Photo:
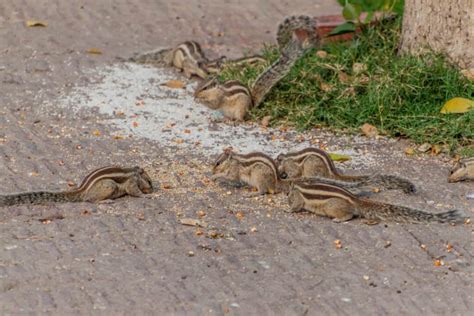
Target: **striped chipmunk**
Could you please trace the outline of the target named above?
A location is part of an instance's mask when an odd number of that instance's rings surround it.
[[[187,41],[178,45],[174,48],[166,49],[160,49],[139,55],[139,56],[130,58],[129,61],[140,63],[163,64],[167,66],[173,66],[184,72],[186,77],[190,78],[195,75],[203,79],[207,78],[208,72],[206,65],[209,61],[204,54],[199,43],[192,41]],[[215,61],[216,65],[219,62]]]
[[[210,60],[205,56],[199,43],[195,41],[187,41],[180,44],[173,49],[160,49],[130,58],[129,61],[141,63],[161,64],[167,66],[173,66],[184,72],[185,75],[188,79],[195,75],[203,79],[207,78],[209,74],[217,74],[227,64],[239,65],[244,64],[251,64],[266,60],[262,57],[257,55],[239,58],[240,59],[229,60],[224,55],[214,60]]]
[[[288,192],[289,186],[292,180],[280,179],[278,171],[278,167],[274,160],[264,153],[256,152],[245,154],[239,154],[234,152],[231,147],[224,149],[223,153],[219,155],[214,164],[212,172],[213,173],[212,180],[223,179],[229,181],[239,181],[257,189],[256,193],[250,194],[250,196],[261,195],[268,193],[273,194],[281,192]],[[349,189],[356,195],[364,192],[358,189],[360,183],[353,183],[318,177],[311,177],[311,182],[323,183],[340,186]]]
[[[4,195],[0,195],[0,206],[10,206],[22,204],[43,204],[49,202],[97,202],[102,200],[119,198],[127,194],[134,197],[138,197],[153,192],[152,182],[148,174],[140,167],[128,168],[110,166],[97,169],[88,174],[76,190],[54,192],[44,191],[28,192]]]
[[[308,211],[317,215],[332,218],[334,222],[342,222],[347,221],[355,217],[361,217],[366,219],[375,221],[388,220],[403,223],[420,223],[437,222],[462,223],[465,219],[458,210],[453,210],[435,214],[407,207],[383,203],[358,197],[341,187],[325,184],[308,184],[296,181],[291,184],[288,199],[290,207],[289,212]]]
[[[247,113],[252,107],[258,107],[263,101],[266,96],[277,83],[288,74],[295,62],[302,57],[310,49],[319,45],[320,40],[315,31],[316,27],[316,22],[311,18],[307,16],[292,16],[287,18],[279,25],[277,35],[277,41],[280,51],[280,58],[262,72],[250,88],[238,81],[232,80],[221,83],[215,78],[211,78],[201,83],[196,89],[194,95],[196,99],[208,107],[222,112],[224,116],[230,119],[240,121],[244,120]],[[295,31],[302,31],[306,34],[305,39],[301,40],[295,36]]]
[[[353,176],[341,174],[336,168],[333,161],[325,151],[317,148],[306,148],[302,150],[279,155],[276,160],[279,167],[279,174],[281,178],[288,179],[308,178],[319,177],[328,178],[346,182],[358,183],[358,187],[367,186],[374,186],[389,189],[400,189],[407,193],[414,193],[416,190],[414,184],[407,180],[393,175],[385,175],[381,174]]]
[[[457,162],[451,170],[448,178],[448,182],[453,183],[453,182],[466,181],[474,181],[474,157],[470,158],[462,159],[461,160]]]

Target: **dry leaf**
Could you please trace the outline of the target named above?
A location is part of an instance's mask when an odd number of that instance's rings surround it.
[[[354,63],[352,66],[352,70],[355,74],[359,74],[363,72],[367,71],[367,65],[362,63]]]
[[[33,172],[35,171],[31,172],[30,171],[29,176],[31,176],[35,177],[39,176],[39,173],[37,172]]]
[[[203,221],[195,219],[189,218],[181,218],[180,220],[179,218],[179,223],[183,225],[189,226],[202,227],[207,227],[207,223],[206,223]]]
[[[350,81],[350,76],[345,73],[346,72],[340,71],[339,70],[338,75],[339,81],[342,83],[346,83]]]
[[[333,85],[328,84],[323,82],[321,82],[320,85],[321,90],[323,90],[325,92],[329,92],[333,90]]]
[[[203,230],[198,228],[199,229],[196,229],[195,235],[198,236],[200,236],[204,234],[204,231]]]
[[[102,133],[98,130],[94,130],[92,134],[95,136],[100,136],[101,134]]]
[[[186,86],[184,82],[177,80],[170,80],[166,82],[161,84],[162,86],[166,86],[170,88],[178,89],[182,89]]]
[[[256,227],[253,227],[249,230],[253,233],[254,233],[258,231]]]
[[[133,122],[132,125],[134,127],[138,127],[139,123],[138,125],[138,122]]]
[[[197,212],[197,215],[202,218],[202,217],[206,216],[206,212],[202,210],[201,210]]]
[[[93,54],[98,55],[102,54],[102,51],[97,48],[91,48],[87,50],[88,55],[89,54]]]
[[[405,154],[408,155],[413,155],[414,153],[414,149],[409,147],[405,149]]]
[[[116,140],[122,140],[126,138],[120,135],[115,135],[112,137]]]
[[[367,123],[366,123],[361,126],[361,131],[368,137],[374,137],[378,135],[378,131],[376,127]]]
[[[266,116],[262,118],[261,125],[265,127],[268,127],[270,123],[272,116]]]
[[[320,50],[316,52],[316,56],[320,58],[326,58],[328,54],[326,51]]]
[[[187,129],[186,128],[183,132],[186,134],[190,134],[191,132],[191,130]]]
[[[26,21],[26,26],[29,27],[45,27],[49,24],[47,22],[34,20],[30,20]]]
[[[453,248],[452,244],[448,243],[446,246],[447,250],[447,252],[451,252]]]
[[[435,259],[434,265],[437,267],[444,265],[444,262],[441,260],[437,259],[436,261]]]
[[[440,111],[440,113],[446,114],[447,113],[463,113],[467,112],[472,108],[474,108],[474,101],[469,99],[457,97],[449,100],[445,103]]]
[[[337,161],[342,162],[346,161],[351,160],[351,157],[347,155],[334,153],[328,153],[328,154],[333,161]]]
[[[166,183],[162,183],[161,186],[162,189],[172,189],[172,186],[171,185]]]
[[[441,152],[442,148],[441,146],[437,145],[433,145],[431,148],[431,154],[433,155],[437,155]]]
[[[418,151],[422,153],[426,152],[431,149],[431,144],[427,143],[425,143],[421,145],[417,148],[417,152]]]

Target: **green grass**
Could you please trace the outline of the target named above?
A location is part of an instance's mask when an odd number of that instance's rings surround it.
[[[474,109],[464,114],[440,114],[439,112],[445,101],[455,97],[474,98],[474,84],[462,76],[456,68],[448,64],[444,57],[431,53],[418,57],[397,55],[397,47],[400,34],[400,18],[370,28],[351,42],[328,44],[319,49],[329,53],[324,59],[316,56],[316,49],[310,52],[296,64],[288,76],[277,85],[258,109],[254,109],[251,114],[254,119],[268,115],[272,115],[272,123],[293,125],[299,129],[309,129],[315,127],[328,127],[334,130],[341,130],[347,133],[357,133],[362,124],[367,123],[376,126],[381,134],[412,139],[416,143],[444,144],[457,151],[474,142]],[[220,75],[220,80],[235,79],[250,85],[258,75],[268,64],[241,68],[228,67]],[[275,47],[265,47],[264,54],[270,63],[279,56]],[[357,74],[353,69],[354,62],[364,64],[368,69]]]

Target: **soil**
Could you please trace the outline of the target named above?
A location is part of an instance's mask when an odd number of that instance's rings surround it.
[[[0,193],[34,190],[66,190],[76,185],[90,170],[110,164],[143,166],[152,177],[157,191],[140,199],[127,197],[102,203],[74,203],[12,207],[0,209],[0,313],[5,314],[93,314],[267,314],[310,315],[321,314],[438,314],[467,315],[473,312],[473,238],[471,225],[411,225],[386,222],[371,226],[358,219],[342,224],[306,213],[288,214],[285,195],[244,198],[249,190],[209,180],[212,161],[224,145],[232,145],[244,152],[257,149],[272,153],[309,145],[322,146],[333,152],[349,154],[353,160],[337,166],[349,173],[391,173],[411,179],[418,187],[417,195],[408,195],[398,191],[383,191],[370,198],[438,212],[458,208],[472,218],[474,203],[466,197],[474,191],[472,183],[446,183],[451,159],[443,155],[405,155],[404,150],[414,144],[401,140],[336,135],[319,129],[302,134],[292,130],[263,128],[254,122],[236,126],[213,122],[215,115],[191,99],[195,80],[188,81],[175,70],[124,63],[119,60],[158,47],[170,47],[188,38],[201,42],[208,56],[238,57],[249,51],[258,51],[263,42],[273,42],[277,23],[292,12],[316,15],[340,13],[340,8],[331,1],[240,1],[216,2],[118,1],[23,1],[3,0],[0,9]],[[159,84],[174,78],[187,83],[185,90],[169,89]],[[47,22],[47,27],[25,27],[27,19]],[[183,225],[191,220],[199,220],[204,227]],[[102,54],[87,53],[94,48]]]

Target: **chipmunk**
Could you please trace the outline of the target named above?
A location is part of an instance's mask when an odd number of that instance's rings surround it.
[[[257,192],[250,195],[260,195],[268,193],[274,194],[280,191],[277,189],[278,177],[277,167],[273,159],[266,155],[265,154],[256,152],[243,155],[233,152],[231,148],[226,148],[222,154],[216,160],[212,171],[213,175],[210,179],[215,180],[221,178],[232,181],[241,181],[257,189]]]
[[[346,182],[359,182],[361,186],[365,185],[378,186],[388,189],[401,189],[406,193],[412,193],[416,192],[415,186],[409,181],[399,177],[391,175],[385,175],[381,174],[353,176],[339,173],[335,166],[333,161],[325,151],[315,148],[307,148],[302,150],[285,154],[280,154],[276,160],[279,166],[279,174],[281,178],[297,179],[298,178],[310,178],[315,176],[334,179]]]
[[[283,179],[279,177],[278,167],[274,160],[265,154],[259,152],[255,152],[247,154],[238,154],[232,151],[232,148],[226,148],[223,153],[219,155],[214,164],[212,172],[213,173],[212,180],[223,179],[230,181],[241,181],[257,189],[256,193],[249,196],[262,195],[267,193],[274,194],[282,192],[288,192],[292,179]],[[307,178],[302,180],[309,184],[314,183],[324,183],[343,187],[357,194],[363,194],[364,192],[358,189],[362,186],[360,183],[351,183],[318,177]]]
[[[453,182],[466,181],[474,181],[474,157],[470,158],[463,159],[457,162],[453,168],[451,169],[450,174],[448,178],[448,182],[453,183]]]
[[[28,192],[5,195],[0,195],[0,206],[9,206],[21,204],[42,204],[48,202],[95,202],[108,199],[115,199],[127,195],[138,197],[143,193],[147,194],[153,192],[153,188],[151,180],[147,173],[140,167],[129,168],[113,167],[103,167],[93,171],[86,176],[78,188],[70,191],[52,192],[45,191],[33,192]]]
[[[285,19],[279,26],[277,34],[277,40],[280,51],[280,57],[261,74],[250,88],[240,82],[232,80],[221,84],[215,78],[211,78],[200,85],[196,89],[194,95],[196,99],[212,109],[217,109],[223,112],[224,116],[234,120],[241,121],[245,119],[246,114],[250,108],[259,106],[272,88],[283,78],[288,74],[295,62],[299,59],[311,48],[315,47],[319,44],[320,40],[315,30],[316,26],[315,20],[307,16],[293,16]],[[292,39],[296,30],[303,30],[307,35],[306,40]]]
[[[412,208],[383,203],[357,197],[350,192],[340,187],[326,184],[307,184],[299,182],[292,182],[288,199],[290,207],[289,212],[309,211],[318,215],[333,218],[333,222],[342,222],[347,221],[355,217],[362,217],[371,220],[392,220],[397,222],[410,223],[443,222],[463,222],[465,218],[462,217],[459,211],[455,210],[434,214]]]
[[[194,75],[204,79],[211,73],[216,74],[227,64],[234,64],[238,65],[246,63],[253,63],[266,60],[262,57],[257,55],[231,60],[228,60],[224,55],[214,60],[209,60],[202,51],[200,44],[194,41],[187,41],[180,44],[175,49],[161,49],[143,54],[129,59],[131,61],[141,63],[163,64],[167,66],[173,66],[183,71],[187,78],[190,78]]]
[[[190,78],[194,75],[204,79],[208,76],[208,71],[206,65],[209,61],[204,54],[199,43],[192,41],[187,41],[180,44],[173,49],[162,49],[146,53],[129,59],[131,61],[141,63],[164,64],[167,66],[173,66],[183,71],[187,78]]]

